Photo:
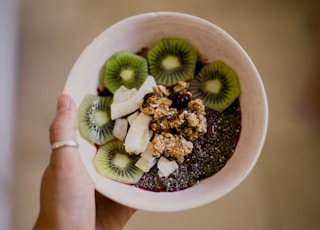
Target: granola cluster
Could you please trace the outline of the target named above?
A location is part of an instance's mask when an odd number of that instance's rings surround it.
[[[153,117],[150,127],[156,135],[152,142],[154,146],[153,153],[154,157],[159,157],[164,154],[168,154],[175,158],[180,162],[184,162],[184,156],[192,152],[193,146],[192,141],[198,138],[200,134],[207,132],[207,122],[205,116],[205,107],[202,103],[201,99],[192,100],[192,95],[188,91],[189,83],[181,81],[177,84],[170,88],[160,85],[154,88],[154,92],[146,95],[140,105],[140,110],[148,115]]]
[[[184,156],[192,152],[193,147],[193,143],[189,141],[186,140],[183,136],[171,134],[171,133],[164,132],[164,133],[155,136],[155,137],[152,142],[154,147],[153,156],[158,157],[159,157],[163,154],[168,154],[176,158],[181,164],[184,160]]]

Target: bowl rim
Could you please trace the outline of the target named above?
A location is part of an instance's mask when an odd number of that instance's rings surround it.
[[[139,14],[122,19],[104,30],[84,49],[74,64],[70,72],[64,88],[63,92],[72,95],[75,75],[83,60],[89,54],[94,51],[99,43],[105,42],[104,37],[107,32],[129,22],[137,20],[145,20],[157,17],[177,17],[207,25],[225,37],[235,45],[245,57],[249,64],[256,78],[257,84],[260,88],[263,116],[260,121],[262,121],[259,142],[247,168],[227,186],[210,192],[203,192],[203,197],[196,199],[192,198],[193,191],[202,189],[197,185],[187,189],[175,192],[152,192],[119,183],[110,180],[108,186],[112,186],[106,193],[106,186],[101,184],[106,178],[94,179],[96,190],[113,200],[117,202],[136,209],[150,211],[166,212],[186,210],[204,205],[220,198],[227,194],[240,184],[252,170],[256,163],[261,153],[267,135],[268,119],[268,105],[266,93],[259,73],[250,57],[246,52],[234,38],[221,28],[211,22],[196,16],[188,14],[176,12],[161,11],[159,12],[150,12]],[[126,185],[126,192],[131,192],[134,194],[141,193],[141,197],[134,199],[124,198],[124,194],[117,192],[123,190]],[[82,148],[81,145],[79,149],[83,161],[86,163],[81,152]],[[186,199],[180,200],[176,199],[178,196],[182,196]],[[77,131],[77,136],[78,140],[82,139]],[[88,170],[91,177],[93,178],[93,172]],[[222,174],[218,172],[214,177],[218,177]],[[205,180],[200,183],[210,183]],[[161,202],[162,198],[166,202]],[[173,206],[170,202],[174,202]]]

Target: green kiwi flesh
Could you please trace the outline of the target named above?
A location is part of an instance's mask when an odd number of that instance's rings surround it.
[[[101,145],[113,139],[112,131],[114,126],[114,122],[111,118],[110,110],[110,106],[113,100],[111,96],[97,96],[88,94],[82,101],[78,109],[78,125],[79,131],[82,137],[88,140],[89,142]]]
[[[240,87],[237,74],[235,71],[222,61],[216,61],[211,63],[204,65],[196,76],[190,82],[190,87],[189,89],[192,94],[194,98],[201,98],[205,106],[219,112],[223,111],[231,105],[240,94]]]
[[[179,82],[180,81],[185,81],[189,80],[193,78],[196,65],[197,57],[197,52],[195,48],[189,43],[186,40],[178,38],[163,38],[154,45],[150,49],[147,54],[147,57],[149,72],[155,79],[157,83],[163,85],[170,86]]]
[[[100,147],[94,159],[94,165],[97,171],[100,175],[119,182],[129,184],[135,184],[139,181],[143,174],[143,171],[136,167],[135,165],[138,160],[141,157],[135,154],[131,155],[125,151],[124,142],[117,139],[115,139],[101,146]]]
[[[104,85],[112,94],[122,85],[129,89],[134,88],[139,89],[142,84],[148,75],[148,65],[146,59],[133,53],[126,51],[119,51],[114,54],[106,61],[105,66]]]

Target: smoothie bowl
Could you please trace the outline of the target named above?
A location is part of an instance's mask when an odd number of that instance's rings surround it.
[[[64,92],[72,96],[78,108],[79,123],[78,140],[81,157],[98,191],[102,194],[122,204],[138,209],[150,211],[178,211],[197,207],[211,202],[223,196],[240,184],[251,171],[260,155],[266,135],[268,119],[268,107],[264,88],[258,72],[248,55],[232,37],[215,25],[201,18],[180,13],[168,12],[144,13],[125,19],[104,30],[84,51],[74,65],[65,85]]]

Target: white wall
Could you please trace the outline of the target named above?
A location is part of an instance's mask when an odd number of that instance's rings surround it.
[[[12,144],[14,117],[15,86],[16,54],[16,42],[17,4],[17,0],[0,0],[0,147],[0,223],[0,229],[7,230],[5,229],[10,229],[11,215],[12,208],[11,207],[12,179],[13,177],[12,172],[13,155]]]

